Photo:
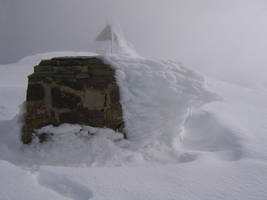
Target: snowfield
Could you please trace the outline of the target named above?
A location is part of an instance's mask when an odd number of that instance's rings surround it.
[[[164,199],[169,200],[225,200],[232,199],[267,200],[267,174],[267,90],[260,88],[247,88],[201,75],[174,62],[168,61],[155,61],[136,56],[122,55],[101,57],[105,62],[111,64],[116,71],[116,80],[120,87],[122,107],[129,140],[124,140],[121,135],[110,129],[103,129],[86,126],[66,124],[56,127],[51,126],[43,127],[39,132],[44,129],[54,134],[53,140],[46,143],[40,144],[35,139],[30,146],[20,144],[20,129],[22,124],[27,83],[27,77],[33,70],[33,66],[37,64],[41,59],[59,56],[96,55],[85,52],[54,52],[27,57],[17,63],[6,65],[0,65],[0,195],[0,200],[33,199],[41,199],[104,200],[109,199],[120,200],[160,200]]]

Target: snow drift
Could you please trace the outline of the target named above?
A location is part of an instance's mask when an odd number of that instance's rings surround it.
[[[116,80],[120,88],[121,97],[121,101],[128,140],[124,140],[118,133],[108,129],[99,129],[78,125],[71,125],[65,124],[58,127],[54,127],[50,126],[44,127],[45,131],[55,134],[51,141],[43,144],[38,144],[37,140],[30,146],[25,146],[19,145],[19,128],[22,122],[16,122],[14,119],[6,123],[16,130],[6,130],[10,132],[2,137],[14,138],[8,142],[6,141],[2,143],[5,148],[2,152],[8,153],[6,145],[15,142],[18,149],[24,149],[20,153],[28,163],[65,164],[80,164],[93,165],[133,163],[156,162],[163,160],[174,162],[178,162],[183,154],[181,147],[181,140],[183,136],[184,124],[191,110],[198,107],[204,103],[214,99],[214,95],[206,90],[204,78],[198,74],[175,63],[170,61],[155,61],[136,56],[135,57],[124,55],[108,55],[101,58],[106,62],[112,66],[116,72]],[[20,92],[9,90],[11,96],[19,97],[16,102],[11,102],[3,96],[2,104],[4,108],[13,107],[24,102],[24,97],[23,92],[26,92],[26,75],[30,73],[34,65],[43,57],[47,58],[63,54],[64,53],[52,53],[50,54],[38,55],[26,58],[18,63],[9,66],[10,70],[16,71],[16,69],[22,72],[14,82],[9,80],[2,81],[8,86],[2,87],[1,93],[13,84],[15,88],[20,84]],[[9,112],[13,110],[13,116],[17,113],[15,109],[7,109]],[[73,55],[91,55],[93,54],[77,53]],[[11,113],[2,113],[2,119],[6,114],[12,115]],[[4,71],[8,68],[3,66],[0,70]],[[22,115],[15,118],[20,119]]]

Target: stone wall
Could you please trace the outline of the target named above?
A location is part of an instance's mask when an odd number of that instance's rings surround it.
[[[49,124],[58,125],[65,123],[80,124],[89,125],[95,127],[108,127],[122,132],[124,126],[121,106],[119,102],[120,97],[119,90],[114,77],[115,71],[109,66],[104,64],[102,60],[96,57],[61,57],[48,60],[43,60],[39,65],[34,67],[34,73],[28,77],[28,85],[26,103],[26,112],[25,121],[22,132],[22,139],[23,143],[30,143],[32,139],[32,135],[33,131]]]

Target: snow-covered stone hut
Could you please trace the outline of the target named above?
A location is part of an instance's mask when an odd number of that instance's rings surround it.
[[[48,60],[41,61],[40,64],[34,67],[34,73],[28,77],[28,85],[26,103],[26,115],[21,137],[23,143],[31,143],[32,137],[34,130],[50,124],[57,125],[64,123],[80,124],[89,125],[95,127],[107,127],[122,132],[124,125],[122,114],[122,110],[120,102],[120,93],[115,78],[115,72],[110,66],[106,64],[98,57],[59,57]]]

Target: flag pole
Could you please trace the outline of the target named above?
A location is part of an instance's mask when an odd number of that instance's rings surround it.
[[[113,30],[111,28],[111,55],[113,52]]]

